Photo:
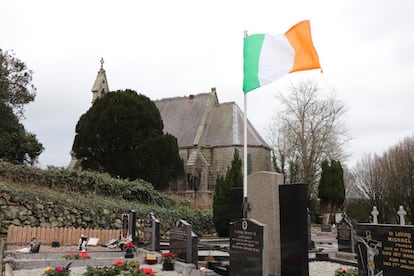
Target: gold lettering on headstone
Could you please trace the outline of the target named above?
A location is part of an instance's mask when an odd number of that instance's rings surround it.
[[[412,234],[409,232],[397,231],[393,232],[391,230],[386,238],[388,242],[387,246],[384,246],[382,253],[383,257],[383,266],[397,268],[412,270],[414,271],[414,249],[412,243]]]

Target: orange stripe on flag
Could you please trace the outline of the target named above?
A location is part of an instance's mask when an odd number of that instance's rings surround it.
[[[293,67],[290,73],[292,72],[306,70],[321,68],[318,55],[312,41],[311,34],[310,23],[309,19],[296,24],[288,30],[285,34],[289,42],[295,51],[295,58]]]

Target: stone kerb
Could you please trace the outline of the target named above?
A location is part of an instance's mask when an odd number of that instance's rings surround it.
[[[267,225],[268,241],[268,273],[271,275],[281,275],[280,226],[280,217],[279,194],[279,185],[283,184],[283,175],[278,173],[268,172],[256,172],[249,176],[248,175],[247,191],[249,203],[251,204],[251,210],[247,217],[257,220],[257,221]]]

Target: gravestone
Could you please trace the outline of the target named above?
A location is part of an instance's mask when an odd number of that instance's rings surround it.
[[[248,213],[248,217],[266,225],[268,238],[267,247],[268,266],[267,270],[269,275],[281,275],[281,258],[280,245],[281,241],[280,236],[280,216],[279,193],[279,187],[283,182],[283,175],[278,173],[268,172],[256,172],[248,176],[247,182],[247,189],[248,199],[251,209]],[[306,244],[305,249],[308,248]]]
[[[159,251],[160,249],[160,222],[155,216],[153,212],[149,212],[146,217],[144,221],[144,247],[147,249],[154,251]]]
[[[404,226],[405,224],[405,217],[407,214],[407,212],[405,211],[403,206],[401,204],[397,213],[398,217],[399,215],[400,225]]]
[[[307,184],[297,183],[299,184],[285,184],[279,186],[280,214],[280,236],[281,258],[281,275],[300,276],[309,276],[308,257],[307,209],[306,203],[307,201]]]
[[[129,239],[133,241],[133,242],[137,244],[136,229],[136,212],[135,210],[131,210],[127,213],[122,214],[121,225],[121,238],[125,239]]]
[[[99,238],[89,238],[86,245],[89,246],[97,246],[99,242]]]
[[[129,218],[128,214],[122,214],[121,225],[121,238],[126,239],[128,238],[128,230]]]
[[[322,224],[321,227],[321,232],[332,232],[332,226],[329,224]]]
[[[243,216],[242,204],[243,200],[243,188],[241,187],[238,187],[230,189],[229,210],[229,221],[232,222],[236,221],[242,218]]]
[[[338,251],[342,252],[346,252],[353,253],[354,251],[354,244],[353,227],[352,223],[349,220],[344,214],[342,218],[342,219],[337,225],[337,235]]]
[[[372,217],[372,223],[374,224],[378,224],[378,218],[379,212],[376,206],[373,206],[373,209],[371,213]]]
[[[136,236],[136,211],[131,209],[128,215],[128,235],[132,240],[135,244],[138,244],[138,240]]]
[[[267,269],[268,267],[267,250],[266,245],[268,244],[267,237],[267,230],[265,225],[253,219],[242,219],[230,223],[229,233],[230,239],[230,275],[233,276],[268,275]]]
[[[355,237],[356,246],[355,250],[358,258],[358,272],[360,276],[367,275],[367,276],[382,275],[394,275],[403,276],[414,275],[414,227],[410,226],[391,225],[383,224],[376,225],[370,224],[356,224],[355,229],[356,234]]]
[[[196,234],[192,230],[192,225],[184,220],[178,220],[175,224],[170,233],[170,252],[177,255],[177,259],[182,261],[186,263],[192,263],[198,266],[198,238]]]

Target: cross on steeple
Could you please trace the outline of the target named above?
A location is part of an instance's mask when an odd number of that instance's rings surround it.
[[[103,56],[100,60],[100,62],[101,66],[96,79],[93,85],[92,90],[93,96],[92,103],[98,98],[104,95],[109,92],[109,88],[107,80],[105,71],[103,68],[104,61]]]

